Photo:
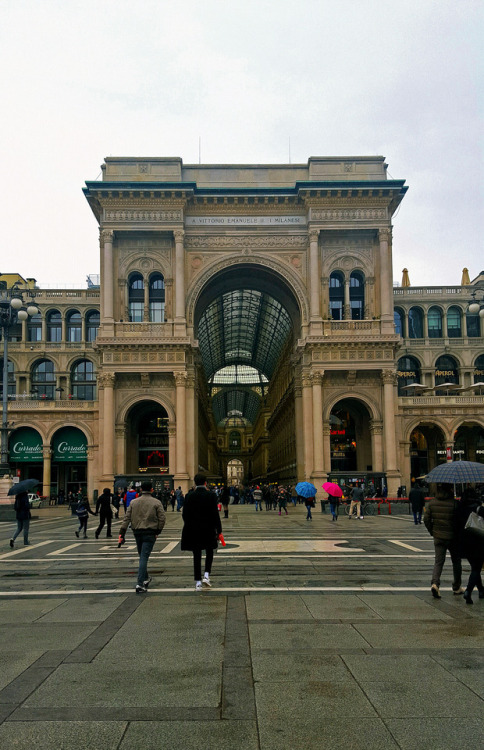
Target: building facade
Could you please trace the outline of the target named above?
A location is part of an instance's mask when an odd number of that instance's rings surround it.
[[[241,482],[265,478],[282,482],[361,479],[392,494],[452,455],[484,462],[484,363],[483,318],[467,310],[473,294],[483,298],[484,278],[464,279],[459,286],[414,288],[407,284],[393,288],[392,251],[392,217],[407,191],[403,180],[389,180],[383,157],[312,158],[304,165],[185,165],[177,158],[109,158],[104,161],[102,181],[86,183],[84,193],[100,229],[101,282],[84,290],[34,290],[40,314],[19,325],[9,344],[10,465],[20,475],[42,478],[45,495],[84,486],[90,494],[122,476],[134,481],[150,475],[157,483],[188,487],[199,469],[217,481]]]

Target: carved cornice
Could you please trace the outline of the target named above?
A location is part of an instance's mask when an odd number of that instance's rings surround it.
[[[397,385],[397,375],[395,371],[391,370],[381,370],[381,380],[384,385]]]
[[[164,222],[170,223],[183,221],[183,211],[175,209],[169,210],[164,210],[144,208],[136,209],[130,207],[125,209],[105,209],[104,214],[104,222],[114,222],[118,224],[125,222],[161,223]]]
[[[187,250],[192,249],[205,249],[248,248],[253,250],[264,249],[293,249],[304,250],[307,245],[307,233],[284,235],[268,235],[257,236],[239,233],[236,235],[187,235],[184,243]]]
[[[388,214],[385,208],[328,208],[323,209],[313,208],[311,211],[311,220],[316,221],[334,222],[337,221],[345,222],[352,221],[380,221],[388,218]]]

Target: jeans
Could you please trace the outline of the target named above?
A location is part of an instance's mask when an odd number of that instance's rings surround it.
[[[479,555],[475,557],[471,555],[467,557],[467,558],[471,566],[471,572],[469,576],[468,582],[466,587],[468,592],[472,593],[472,591],[476,586],[480,593],[484,591],[484,588],[482,580],[481,572],[484,562],[483,557]]]
[[[447,541],[434,538],[435,557],[435,561],[433,570],[431,583],[440,586],[441,575],[446,556],[447,549],[451,556],[453,571],[453,582],[452,586],[453,590],[457,590],[461,587],[462,569],[462,565],[457,543],[455,540]]]
[[[306,520],[312,519],[311,508],[311,506],[306,504],[307,512]]]
[[[100,510],[100,519],[98,527],[96,531],[96,537],[100,535],[106,521],[107,527],[107,536],[109,537],[111,536],[111,532],[112,512],[104,513]]]
[[[422,523],[422,511],[413,511],[413,513],[415,525]]]
[[[17,519],[17,529],[12,538],[14,542],[23,529],[24,545],[29,543],[28,537],[29,531],[30,519],[26,519],[22,520]]]
[[[155,532],[149,531],[138,531],[134,530],[133,532],[135,537],[138,553],[140,557],[137,584],[143,586],[145,581],[149,578],[148,571],[148,560],[152,551],[156,538]]]
[[[82,530],[85,538],[87,534],[88,514],[84,517],[80,517],[78,518],[79,522],[79,526],[78,533],[79,535]]]
[[[201,569],[202,549],[193,550],[194,576],[195,581],[200,581],[202,577],[201,574]],[[211,548],[206,550],[205,565],[204,569],[206,573],[210,574],[214,555],[214,550]]]
[[[338,517],[337,516],[337,512],[338,504],[336,503],[330,503],[330,510],[333,517],[334,518]]]
[[[255,500],[255,508],[256,512],[258,510],[262,511],[262,500]]]

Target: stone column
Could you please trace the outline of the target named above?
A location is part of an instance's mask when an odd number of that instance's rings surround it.
[[[319,263],[318,251],[319,245],[319,230],[310,229],[309,234],[309,266],[310,306],[310,315],[311,321],[316,320],[320,320],[321,316],[320,301]]]
[[[364,311],[365,319],[371,319],[375,314],[374,295],[375,277],[367,277],[365,281],[365,306]]]
[[[114,280],[113,257],[113,243],[114,233],[110,230],[102,229],[100,234],[101,242],[101,256],[102,260],[101,271],[102,275],[101,286],[101,323],[105,322],[110,323],[114,323]]]
[[[313,470],[313,423],[312,386],[312,382],[309,374],[302,375],[302,405],[303,423],[304,445],[304,480],[309,481]]]
[[[323,426],[323,462],[324,470],[326,477],[331,471],[331,427],[329,423],[325,423]]]
[[[382,443],[383,427],[382,423],[378,421],[372,420],[369,426],[371,438],[372,461],[373,471],[378,472],[383,472],[383,445]]]
[[[322,394],[323,372],[316,372],[311,376],[312,384],[313,426],[313,467],[312,476],[314,480],[321,479],[323,475],[323,432],[322,409]]]
[[[185,319],[185,254],[183,241],[185,233],[183,230],[177,230],[174,232],[175,244],[175,320],[182,323]]]
[[[384,440],[385,452],[385,469],[387,476],[389,495],[395,494],[400,483],[400,475],[397,469],[396,460],[396,454],[395,409],[395,399],[394,395],[396,379],[396,372],[388,370],[382,370],[381,374],[383,385]]]
[[[394,331],[393,308],[393,288],[392,267],[391,244],[391,227],[379,229],[380,260],[381,310],[382,332],[386,332],[390,333]]]
[[[302,383],[300,377],[296,376],[294,383],[295,422],[296,438],[296,475],[299,482],[304,478],[304,440],[303,421],[302,398]]]
[[[126,439],[126,427],[123,423],[122,425],[115,425],[115,438],[114,461],[114,474],[118,474],[127,473]]]
[[[170,423],[168,428],[169,450],[169,473],[174,476],[176,472],[176,427],[174,423]]]
[[[186,399],[187,372],[174,372],[176,391],[176,474],[175,481],[181,484],[184,491],[188,486],[188,478],[186,461],[187,447]]]
[[[43,482],[42,495],[48,499],[48,502],[50,499],[51,473],[51,459],[52,453],[50,445],[43,445]]]
[[[322,315],[323,319],[330,318],[329,293],[329,276],[321,276],[321,293]]]
[[[187,464],[187,472],[190,478],[193,478],[196,472],[195,463],[198,465],[198,461],[195,460],[195,377],[193,373],[188,373],[186,383],[186,423],[187,427],[186,436]]]
[[[115,420],[114,409],[114,397],[115,373],[102,373],[98,378],[98,384],[101,388],[103,407],[103,420],[102,437],[103,441],[102,448],[102,462],[103,476],[106,480],[114,475],[114,424]]]
[[[343,315],[344,319],[349,320],[351,319],[350,293],[350,279],[345,276],[344,283],[344,310]]]

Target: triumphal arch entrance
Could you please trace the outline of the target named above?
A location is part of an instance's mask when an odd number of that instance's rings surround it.
[[[99,483],[117,476],[152,476],[168,485],[190,487],[195,473],[204,470],[213,481],[274,481],[286,483],[306,479],[320,485],[328,476],[348,477],[374,473],[394,492],[400,483],[397,448],[395,355],[399,343],[393,321],[391,219],[406,191],[404,181],[388,179],[384,157],[314,158],[301,165],[186,165],[178,158],[108,158],[104,161],[102,182],[88,182],[84,192],[100,227],[101,275],[101,323],[98,336],[100,419]]]

